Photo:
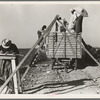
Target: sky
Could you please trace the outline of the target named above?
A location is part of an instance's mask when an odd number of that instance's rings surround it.
[[[66,19],[69,23],[70,15],[70,10],[71,8],[80,7],[85,8],[88,13],[89,16],[88,17],[84,17],[83,22],[83,29],[82,36],[86,43],[94,47],[100,47],[100,9],[100,4],[99,0],[98,3],[86,2],[67,2],[69,1],[63,2],[42,2],[44,1],[38,2],[34,2],[34,1],[32,2],[0,2],[0,45],[2,40],[2,39],[7,38],[11,39],[13,43],[15,43],[16,44],[18,48],[30,48],[34,45],[38,38],[37,33],[38,30],[44,25],[49,25],[55,17],[57,15],[61,16],[61,17]]]

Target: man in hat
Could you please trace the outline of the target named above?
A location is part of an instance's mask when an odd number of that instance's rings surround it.
[[[75,8],[70,10],[71,14],[70,22],[69,23],[69,28],[68,26],[69,30],[73,33],[74,32],[77,34],[82,34],[82,27],[83,17],[88,17],[88,14],[86,10],[82,8],[78,7]],[[82,37],[82,42],[84,45],[87,50],[87,45],[83,39]]]
[[[5,54],[19,54],[19,51],[16,45],[12,43],[12,41],[8,39],[4,39],[3,41],[2,39],[2,42],[0,46],[0,53]],[[5,60],[4,58],[1,62],[0,71],[0,73],[3,79],[6,80],[12,72],[11,67],[11,60]],[[16,57],[16,65],[18,65],[18,57]]]
[[[73,9],[70,9],[71,15],[70,22],[69,23],[69,27],[68,27],[71,32],[73,33],[74,32],[78,34],[81,34],[82,32],[82,27],[83,17],[88,17],[88,14],[86,10],[82,8],[78,7],[77,7]]]
[[[11,42],[12,41],[8,39],[4,39],[4,41],[3,39],[0,47],[0,52],[3,54],[19,54],[19,51],[16,45]],[[2,75],[4,75],[4,70],[6,69],[9,70],[9,68],[7,69],[7,65],[8,67],[10,63],[11,65],[11,60],[2,60],[1,74]],[[18,65],[18,56],[16,59],[16,65]]]
[[[77,34],[82,32],[82,25],[83,17],[80,12],[79,14],[75,9],[71,9],[70,12],[71,12],[71,16],[69,24],[69,28],[68,26],[69,30],[73,33],[74,32],[78,33]]]
[[[85,9],[78,7],[75,8],[70,10],[71,14],[70,22],[69,23],[69,27],[68,27],[71,32],[74,33],[75,31],[76,35],[76,39],[77,39],[77,35],[81,35],[82,33],[82,27],[83,17],[88,17],[88,14]],[[84,45],[86,49],[87,47],[87,45],[83,39],[82,37],[82,42]]]

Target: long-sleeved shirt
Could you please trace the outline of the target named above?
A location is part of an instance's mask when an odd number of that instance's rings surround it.
[[[0,50],[2,53],[3,55],[3,53],[12,54],[19,54],[19,51],[16,45],[12,43],[9,48],[6,49],[1,46],[0,45]],[[16,58],[16,64],[17,66],[19,62],[18,59],[18,55]],[[6,59],[5,61],[7,61]]]
[[[82,26],[83,16],[78,13],[75,11],[73,15],[72,13],[70,20],[68,28],[69,30],[73,30],[77,33],[83,32],[82,31]]]
[[[6,49],[1,46],[0,47],[0,51],[2,51],[2,53],[7,53],[5,52],[10,53],[19,54],[19,51],[16,45],[12,43],[9,48],[6,48]]]
[[[68,29],[71,29],[69,30],[73,29],[73,28],[75,24],[76,23],[74,23],[77,17],[77,15],[75,11],[73,15],[72,13],[70,19]]]

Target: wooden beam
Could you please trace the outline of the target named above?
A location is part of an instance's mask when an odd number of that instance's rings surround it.
[[[53,57],[55,57],[57,51],[63,38],[64,36],[64,34],[63,34],[60,40],[58,45],[55,49],[55,52],[53,53]]]
[[[64,31],[64,55],[66,59],[66,33]]]
[[[56,15],[56,16],[49,26],[47,28],[43,35],[41,36],[39,40],[37,40],[37,41],[29,51],[22,60],[14,71],[13,73],[12,71],[12,73],[9,77],[1,87],[0,89],[0,93],[1,93],[3,89],[4,89],[7,84],[15,74],[21,66],[26,59],[33,50],[41,40],[44,35],[49,31],[47,30],[51,30],[50,29],[54,24],[57,19],[58,19],[59,15]]]
[[[18,94],[18,88],[17,81],[17,77],[16,72],[13,77],[14,86],[14,90],[15,94]],[[16,69],[16,65],[15,60],[11,60],[12,64],[12,72]]]
[[[92,55],[83,45],[84,44],[81,44],[79,40],[76,40],[82,47],[87,53],[98,65],[100,68],[100,64]],[[68,28],[64,26],[61,21],[58,22],[62,25],[63,25],[63,26],[68,32],[68,33],[73,37],[72,33],[70,32]]]
[[[0,59],[15,59],[17,57],[15,55],[11,54],[0,54]]]
[[[49,33],[51,31],[51,29],[56,21],[58,19],[59,15],[56,15],[56,17],[54,19],[48,27],[46,30],[46,31],[43,32],[43,35],[41,35],[41,37],[39,38],[41,40],[43,38],[42,42],[36,52],[38,52],[43,44],[47,36],[48,36]],[[33,59],[31,61],[29,65],[31,65],[32,64]],[[34,59],[34,56],[33,56]],[[43,37],[44,37],[44,38]],[[40,41],[39,41],[40,42]]]
[[[21,79],[22,82],[24,79],[24,78],[28,72],[30,68],[30,66],[28,66]]]
[[[77,32],[75,35],[75,41],[76,39],[75,44],[75,52],[76,50],[75,55],[75,68],[74,68],[76,71],[77,67]]]
[[[22,77],[21,79],[22,81],[28,72],[32,63],[34,59],[35,54],[34,54],[33,58],[30,63],[28,67]],[[40,52],[39,51],[44,42],[47,35],[49,34],[50,30],[49,30],[46,35],[43,39],[39,47],[36,51],[35,53]]]
[[[42,41],[39,47],[36,51],[35,53],[39,52],[39,51],[45,40],[51,30],[51,29],[53,26],[53,25],[56,21],[57,20],[51,22],[54,22],[49,25],[51,26],[49,29]],[[30,68],[30,66],[32,63],[34,59],[34,55],[33,58],[30,63],[28,67],[22,77],[21,80],[23,80]],[[52,26],[50,25],[52,24]],[[58,16],[58,15],[57,14],[57,16]],[[44,33],[44,32],[43,31],[43,33]],[[43,36],[43,35],[42,34],[42,36]]]

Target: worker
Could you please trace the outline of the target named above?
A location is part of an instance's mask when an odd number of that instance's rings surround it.
[[[78,7],[77,7],[73,9],[70,9],[71,15],[71,16],[68,28],[72,33],[74,32],[78,34],[81,34],[82,32],[82,27],[83,17],[88,17],[88,14],[86,10],[82,8]]]
[[[19,54],[19,51],[16,45],[12,43],[12,41],[6,38],[7,39],[3,39],[1,44],[0,47],[0,53],[2,54],[6,54],[4,55],[9,54],[15,54],[13,55],[18,54]],[[5,59],[7,60],[3,59],[1,63],[0,70],[1,75],[2,79],[6,81],[6,80],[10,75],[12,72],[11,64],[11,60]],[[18,65],[18,58],[16,55],[16,65]],[[8,85],[10,83],[9,81]],[[12,83],[11,82],[11,84],[12,84]]]
[[[74,33],[75,32],[78,36],[80,34],[81,36],[82,32],[82,27],[83,17],[88,17],[88,14],[86,10],[82,8],[78,7],[75,8],[70,10],[71,14],[70,22],[69,23],[69,27],[68,27],[71,32]],[[82,42],[86,49],[87,49],[87,45],[83,39],[82,37]]]
[[[81,33],[82,31],[82,26],[83,16],[77,13],[75,9],[71,9],[70,12],[71,10],[71,16],[69,24],[69,27],[68,27],[71,32],[74,33],[74,32],[77,33]]]
[[[66,32],[66,29],[62,26],[60,26],[60,32]],[[69,24],[68,23],[64,18],[63,20],[63,24],[65,27]]]
[[[85,9],[77,7],[75,8],[70,10],[71,14],[71,16],[68,28],[69,29],[71,33],[76,33],[76,38],[77,40],[77,35],[81,35],[82,33],[82,27],[83,17],[88,17],[88,14]],[[82,37],[82,42],[84,45],[86,49],[87,47],[87,45],[83,39]],[[72,61],[73,63],[73,60]]]
[[[74,9],[70,9],[71,15],[69,23],[68,28],[72,34],[74,31],[74,24],[75,26],[74,22],[77,16],[76,17],[76,13]]]
[[[43,24],[42,29],[38,30],[37,35],[38,33],[38,40],[43,34],[43,33],[46,29],[46,25],[44,25]],[[43,39],[43,36],[38,44],[39,47]],[[41,47],[42,50],[43,48],[44,43]]]

